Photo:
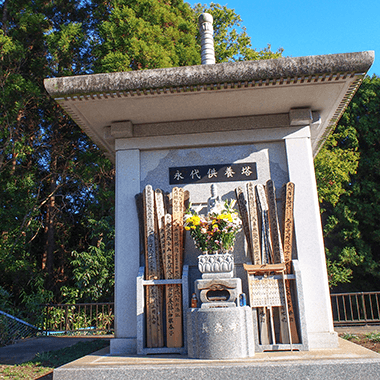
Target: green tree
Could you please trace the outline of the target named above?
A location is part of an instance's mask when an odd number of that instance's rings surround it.
[[[197,20],[200,14],[205,12],[210,13],[213,17],[215,59],[217,63],[246,60],[274,59],[282,56],[283,49],[279,48],[277,51],[273,52],[270,45],[263,49],[258,51],[252,47],[251,39],[247,34],[246,29],[243,25],[243,21],[240,15],[236,14],[234,10],[227,7],[214,3],[210,3],[210,6],[200,4],[194,5],[195,19]],[[199,29],[197,29],[197,37],[198,45],[200,45],[200,38]]]
[[[380,77],[373,76],[372,78],[365,78],[362,84],[339,123],[336,129],[318,155],[315,161],[318,188],[322,209],[327,260],[331,287],[344,283],[351,283],[344,286],[340,285],[340,289],[353,290],[378,290],[380,283],[379,267],[380,229],[379,225],[380,195]]]
[[[109,17],[99,25],[99,36],[94,51],[98,59],[95,64],[95,72],[124,71],[200,64],[200,53],[195,41],[196,27],[194,20],[194,15],[189,5],[180,0],[162,2],[158,0],[115,0],[110,3],[111,7]]]
[[[198,4],[192,9],[182,0],[176,0],[163,2],[158,0],[113,0],[108,3],[109,18],[98,25],[99,32],[95,44],[94,53],[97,59],[94,65],[96,72],[128,71],[133,70],[172,67],[200,64],[200,38],[197,17],[203,12],[208,12],[214,16],[214,27],[215,53],[217,63],[240,60],[251,60],[277,58],[282,55],[282,49],[272,53],[270,45],[259,52],[252,48],[250,38],[247,34],[241,18],[235,11],[226,7],[213,3],[209,6]]]
[[[88,38],[88,4],[71,0],[63,2],[5,0],[0,3],[2,14],[0,36],[0,121],[2,127],[0,131],[0,216],[2,221],[0,235],[0,283],[15,305],[22,303],[29,306],[37,303],[62,300],[60,289],[63,283],[74,283],[70,252],[89,244],[93,230],[85,221],[96,214],[100,219],[104,210],[112,209],[113,198],[109,196],[113,183],[113,167],[75,124],[47,94],[43,86],[43,79],[52,76],[80,74],[89,69],[91,63]]]
[[[113,285],[114,167],[78,127],[47,94],[43,86],[43,78],[113,71],[146,69],[200,64],[200,56],[197,17],[202,8],[199,4],[193,9],[182,0],[54,0],[0,0],[0,88],[0,217],[2,221],[0,235],[0,301],[12,306],[25,305],[30,309],[43,302],[78,301],[91,300],[108,301],[112,299]],[[253,49],[239,16],[232,10],[212,3],[207,9],[215,18],[215,41],[218,62],[245,59],[276,58],[281,55],[281,50],[274,53],[268,48],[258,52]]]

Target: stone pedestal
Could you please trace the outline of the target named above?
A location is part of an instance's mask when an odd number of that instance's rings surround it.
[[[224,305],[224,307],[236,307],[236,302],[239,296],[242,291],[241,278],[203,278],[195,281],[195,288],[197,296],[201,303],[201,308],[211,307],[218,307],[222,302]]]
[[[252,314],[251,307],[206,308],[190,309],[187,315],[188,358],[209,359],[232,359],[245,358],[254,356],[254,340]]]

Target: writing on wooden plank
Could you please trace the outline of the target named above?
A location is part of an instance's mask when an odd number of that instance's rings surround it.
[[[175,187],[172,191],[172,247],[173,267],[172,278],[178,279],[182,277],[183,255],[183,223],[184,201],[184,192],[182,188]],[[181,285],[166,285],[167,296],[166,301],[168,305],[167,326],[167,347],[182,347],[183,343],[182,334],[182,298]]]
[[[253,279],[250,283],[250,297],[251,307],[280,306],[285,305],[285,300],[284,289],[281,281],[273,278],[268,277],[264,277],[260,279]]]
[[[285,273],[289,274],[292,272],[292,268],[291,264],[292,258],[294,218],[293,216],[294,202],[294,192],[295,188],[294,183],[288,182],[285,186],[284,225],[284,231],[283,235],[284,245],[284,258],[286,266]],[[287,297],[289,320],[290,327],[291,337],[293,343],[299,343],[299,338],[296,321],[294,309],[294,296],[291,290],[291,285],[289,280],[285,280],[285,289]]]
[[[159,272],[157,256],[157,238],[155,224],[155,218],[154,201],[153,190],[151,186],[147,185],[144,190],[144,195],[143,200],[144,204],[145,236],[145,251],[146,279],[159,279]]]
[[[158,243],[155,220],[154,193],[152,187],[149,185],[144,188],[143,199],[144,209],[145,241],[146,279],[158,279],[160,276],[160,272],[158,252]],[[147,347],[162,347],[164,343],[163,337],[162,304],[162,287],[154,286],[146,286],[146,331]]]
[[[251,240],[252,246],[253,256],[252,260],[253,264],[261,264],[261,251],[260,247],[259,226],[259,222],[258,218],[256,196],[255,187],[252,181],[247,184],[247,192],[249,215],[249,223]]]
[[[258,184],[256,187],[256,191],[258,203],[259,208],[261,216],[261,250],[262,257],[261,258],[261,263],[264,264],[273,263],[273,254],[271,240],[270,236],[271,236],[269,220],[268,213],[268,205],[266,197],[264,185]]]
[[[285,191],[284,214],[284,231],[283,235],[284,247],[284,260],[286,264],[287,268],[287,273],[291,273],[292,248],[293,235],[294,221],[293,217],[294,199],[294,185],[292,182],[288,182],[285,186]]]
[[[156,189],[154,193],[155,197],[156,224],[157,233],[158,237],[159,256],[159,264],[161,273],[165,271],[164,260],[165,262],[164,255],[165,254],[164,247],[165,232],[164,227],[164,213],[165,215],[164,202],[163,193],[161,189]],[[161,274],[160,278],[163,276]]]
[[[172,191],[172,209],[173,231],[173,244],[174,266],[174,272],[175,278],[181,278],[182,273],[183,255],[183,224],[184,202],[184,192],[182,188],[175,187]]]
[[[166,214],[164,218],[164,230],[165,238],[164,247],[165,269],[164,274],[165,272],[165,279],[174,279],[174,268],[173,259],[172,228],[172,217],[170,214]]]

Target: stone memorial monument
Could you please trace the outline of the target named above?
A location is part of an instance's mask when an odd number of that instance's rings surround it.
[[[200,308],[191,308],[187,313],[188,356],[192,358],[213,359],[234,359],[254,356],[254,342],[252,312],[250,307],[239,304],[239,297],[242,293],[242,282],[240,278],[234,277],[234,261],[233,250],[235,238],[240,229],[241,221],[232,206],[235,202],[223,204],[217,193],[216,185],[211,186],[211,195],[207,202],[207,216],[199,217],[196,212],[187,218],[185,224],[190,231],[197,247],[202,249],[202,253],[198,257],[198,268],[203,277],[194,281],[195,295],[200,304]]]
[[[337,347],[338,339],[333,326],[313,159],[344,111],[373,61],[374,52],[366,52],[215,64],[208,48],[213,49],[211,19],[205,14],[199,19],[205,44],[202,52],[202,65],[197,66],[45,79],[45,88],[116,165],[115,338],[111,340],[111,355],[121,354],[178,352],[196,358],[244,358],[266,350],[308,350]],[[233,253],[222,253],[222,259],[212,253],[204,254],[194,244],[189,231],[183,232],[184,213],[189,204],[202,215],[207,215],[207,208],[236,199],[243,229],[236,237]],[[191,307],[190,298],[194,292],[198,298],[197,307]],[[221,272],[206,273],[213,263]],[[246,295],[247,306],[240,302]]]

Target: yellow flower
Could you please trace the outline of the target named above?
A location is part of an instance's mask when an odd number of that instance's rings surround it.
[[[222,220],[229,220],[227,221],[232,222],[232,218],[230,213],[226,214],[219,214],[217,217],[217,219]]]

